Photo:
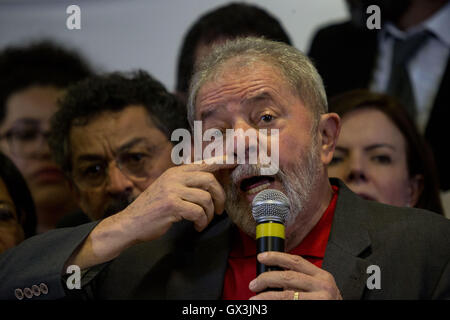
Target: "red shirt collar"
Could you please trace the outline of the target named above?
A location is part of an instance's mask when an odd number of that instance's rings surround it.
[[[289,252],[291,254],[319,258],[323,258],[324,256],[329,234],[331,230],[332,220],[336,206],[338,190],[337,186],[332,185],[333,195],[331,200],[327,208],[318,222],[298,246]],[[234,238],[232,249],[229,256],[233,258],[239,258],[256,256],[256,241],[245,233],[239,230],[238,236]]]
[[[232,299],[247,299],[256,294],[249,290],[248,283],[256,277],[256,241],[244,233],[239,230],[234,238],[232,248],[228,258],[228,266],[225,274],[223,292],[222,298],[227,300]],[[322,266],[325,251],[331,229],[333,216],[335,211],[338,193],[338,187],[332,185],[334,193],[329,205],[318,222],[300,244],[289,253],[299,255],[306,259],[318,267]]]
[[[323,259],[325,254],[326,247],[331,229],[334,213],[336,206],[338,190],[338,187],[333,185],[333,195],[329,205],[318,222],[298,246],[289,252],[291,254],[299,255],[303,257],[312,257],[319,258]]]

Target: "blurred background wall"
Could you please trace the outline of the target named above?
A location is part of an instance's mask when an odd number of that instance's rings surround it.
[[[177,56],[185,32],[192,22],[205,12],[211,9],[233,1],[219,0],[69,0],[0,0],[0,49],[13,44],[19,44],[37,39],[48,38],[56,40],[68,47],[76,49],[80,52],[100,71],[125,71],[138,68],[147,70],[166,85],[169,90],[173,90]],[[256,4],[266,9],[280,20],[297,48],[306,51],[314,32],[319,26],[347,19],[348,14],[343,0],[254,0],[244,2]],[[78,5],[81,10],[81,30],[67,30],[66,20],[69,16],[65,9],[72,4]]]

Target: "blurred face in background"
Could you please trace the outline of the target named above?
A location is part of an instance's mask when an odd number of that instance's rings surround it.
[[[375,109],[369,108],[364,108],[347,113],[343,116],[341,129],[333,159],[328,168],[329,177],[337,177],[344,181],[349,188],[363,198],[397,206],[414,206],[419,198],[421,176],[409,177],[407,161],[407,148],[405,139],[401,132],[385,114]]]
[[[52,221],[43,222],[52,219],[54,224],[64,213],[63,207],[74,207],[74,202],[67,181],[59,168],[52,160],[47,141],[50,119],[57,108],[57,101],[64,91],[48,86],[32,86],[12,94],[6,101],[6,115],[0,126],[1,142],[1,149],[16,165],[26,180],[36,206],[39,224],[46,223],[52,224]],[[41,212],[51,212],[51,216],[44,217]]]
[[[22,227],[19,222],[16,208],[12,200],[8,190],[3,180],[0,177],[0,254],[6,250],[10,248],[15,246],[24,240],[24,232]]]
[[[72,160],[71,170],[75,196],[81,209],[93,220],[101,219],[121,211],[126,207],[155,180],[167,169],[173,165],[171,158],[172,144],[160,129],[153,124],[147,110],[141,106],[129,106],[120,111],[114,112],[106,111],[93,118],[85,125],[72,127],[70,133],[70,152]]]

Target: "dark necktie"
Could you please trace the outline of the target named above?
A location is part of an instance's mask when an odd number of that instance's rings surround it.
[[[427,40],[429,36],[429,32],[425,30],[412,35],[405,39],[400,39],[396,38],[394,43],[390,78],[386,93],[396,97],[401,101],[413,120],[416,119],[416,104],[411,80],[407,68],[408,62],[412,59],[419,49]]]

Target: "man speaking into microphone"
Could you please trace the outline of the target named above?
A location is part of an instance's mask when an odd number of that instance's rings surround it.
[[[260,164],[217,164],[195,163],[169,168],[125,209],[100,221],[65,230],[58,230],[44,237],[35,237],[0,257],[0,298],[15,299],[14,290],[45,282],[49,293],[35,298],[84,297],[102,299],[257,299],[297,300],[310,299],[442,299],[450,297],[450,222],[441,216],[417,209],[393,207],[361,199],[338,180],[328,179],[327,166],[332,159],[340,127],[340,117],[327,111],[326,94],[320,77],[307,56],[288,45],[256,38],[230,40],[217,48],[199,64],[191,84],[188,106],[188,119],[192,127],[195,120],[202,121],[204,131],[211,129],[225,130],[277,129],[279,137],[279,171],[271,175],[263,175]],[[290,210],[285,222],[284,252],[268,251],[257,255],[257,222],[252,214],[252,203],[259,193],[268,189],[280,191],[288,198]],[[71,265],[78,265],[84,273],[80,290],[68,290],[65,286],[65,269]],[[381,271],[380,285],[373,287],[366,284],[374,265]],[[256,274],[257,262],[276,270]]]

